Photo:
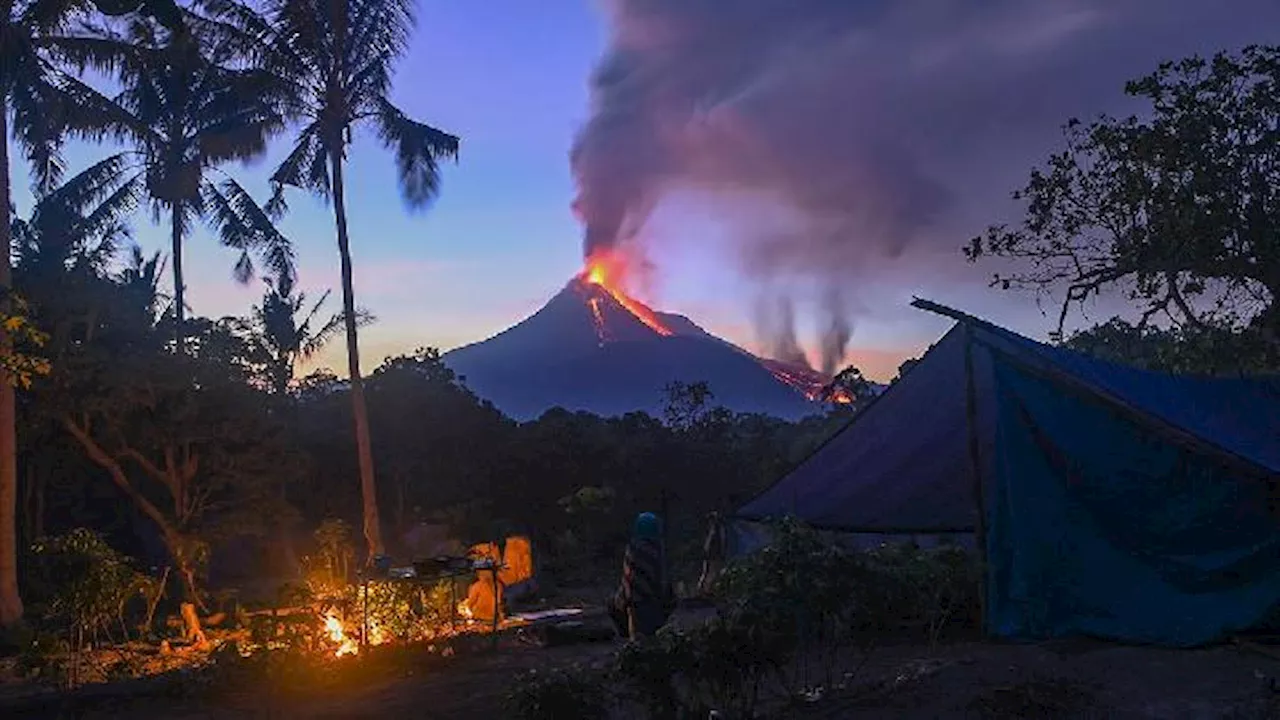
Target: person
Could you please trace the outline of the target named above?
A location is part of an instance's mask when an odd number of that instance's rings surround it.
[[[619,634],[634,639],[653,635],[665,624],[674,608],[675,599],[667,567],[660,520],[654,513],[645,512],[636,517],[631,538],[624,555],[622,577],[613,601],[611,614]]]

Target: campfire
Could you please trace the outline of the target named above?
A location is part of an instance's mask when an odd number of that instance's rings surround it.
[[[330,640],[337,645],[334,656],[339,657],[357,654],[359,650],[359,645],[355,640],[346,634],[342,621],[335,614],[331,613],[325,616],[325,630]]]

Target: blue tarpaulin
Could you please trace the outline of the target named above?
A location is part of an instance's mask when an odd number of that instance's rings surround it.
[[[791,515],[823,528],[861,534],[917,534],[974,531],[978,517],[976,473],[981,481],[988,576],[985,591],[988,630],[1001,637],[1030,639],[1079,634],[1180,647],[1205,643],[1259,624],[1280,602],[1280,525],[1272,499],[1280,478],[1280,385],[1273,379],[1178,377],[1121,366],[1035,342],[981,321],[966,320],[953,329],[903,378],[804,463],[736,513],[740,523]],[[975,402],[971,415],[966,393],[971,379]],[[978,455],[970,453],[969,438],[977,440]]]

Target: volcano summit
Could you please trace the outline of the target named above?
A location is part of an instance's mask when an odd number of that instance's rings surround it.
[[[821,410],[816,399],[828,378],[811,369],[760,358],[707,332],[682,315],[657,312],[624,293],[613,283],[608,263],[593,262],[532,316],[489,339],[448,352],[443,359],[477,394],[517,420],[531,420],[556,407],[610,416],[641,410],[660,417],[665,400],[662,389],[670,383],[707,381],[714,395],[714,403],[736,411],[762,413],[792,420]]]

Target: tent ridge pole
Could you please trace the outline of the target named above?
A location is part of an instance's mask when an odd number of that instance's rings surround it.
[[[979,435],[975,373],[973,354],[974,337],[970,323],[963,321],[965,348],[966,402],[966,422],[970,467],[972,477],[974,501],[976,506],[975,541],[977,552],[979,576],[979,600],[980,628],[985,637],[988,633],[987,610],[988,606],[987,591],[988,557],[986,539],[986,509],[982,460]]]

